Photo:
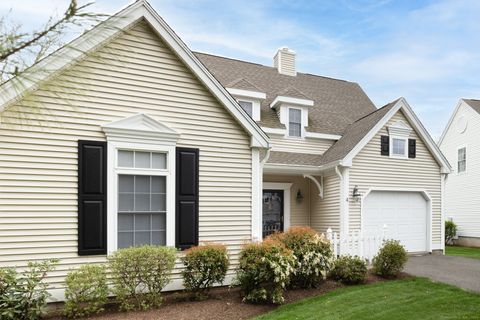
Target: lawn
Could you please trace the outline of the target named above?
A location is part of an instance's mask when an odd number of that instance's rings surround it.
[[[459,256],[471,258],[480,259],[480,248],[463,247],[455,246],[446,246],[445,250],[445,254],[447,255],[454,256]]]
[[[390,281],[362,286],[354,286],[336,290],[329,293],[283,306],[255,319],[260,320],[303,319],[387,319],[391,320],[400,319],[480,319],[480,295],[470,293],[449,285],[434,283],[427,279],[421,278],[414,278],[403,280]]]

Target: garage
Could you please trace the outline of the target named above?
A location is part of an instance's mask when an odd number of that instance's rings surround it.
[[[382,234],[382,229],[383,225],[387,225],[386,238],[391,239],[400,240],[408,252],[424,252],[429,251],[428,240],[428,222],[429,202],[422,192],[375,191],[371,191],[366,197],[363,204],[363,226],[365,235],[370,236]]]

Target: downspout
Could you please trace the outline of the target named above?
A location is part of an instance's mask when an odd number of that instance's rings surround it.
[[[265,164],[268,160],[270,156],[270,150],[272,149],[268,148],[266,152],[265,156],[262,160],[261,162],[261,166],[262,170]]]
[[[344,184],[343,176],[339,169],[339,165],[335,166],[335,173],[336,173],[340,180],[340,227],[339,233],[340,232],[344,231],[344,227],[345,221],[343,221],[344,219],[344,205],[345,207],[344,200],[344,189],[343,182]]]

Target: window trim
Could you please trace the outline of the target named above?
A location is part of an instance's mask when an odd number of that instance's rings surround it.
[[[408,141],[409,137],[407,136],[401,136],[393,135],[389,135],[389,140],[390,148],[389,146],[390,154],[390,158],[404,159],[408,159],[409,148]],[[393,142],[394,138],[396,140],[403,140],[405,145],[404,152],[404,154],[402,155],[393,153]]]
[[[467,170],[467,145],[462,145],[457,147],[456,162],[457,166],[456,167],[456,173],[457,175],[461,175],[466,174]],[[458,169],[459,159],[458,154],[461,149],[465,149],[465,170],[461,172],[460,173]]]
[[[250,103],[251,105],[252,114],[250,115],[248,115],[252,117],[252,119],[254,118],[255,110],[255,103],[253,101],[246,99],[241,98],[237,99],[237,101],[238,103],[247,114],[249,113],[244,109],[243,108],[240,103],[242,102],[246,103]]]
[[[110,254],[118,249],[118,177],[120,174],[137,175],[157,175],[166,177],[166,188],[167,192],[166,199],[166,246],[175,246],[175,163],[175,152],[176,146],[170,142],[161,143],[162,141],[152,142],[148,141],[142,143],[136,142],[107,141],[108,145],[108,170],[107,197],[108,201],[107,212],[107,253]],[[118,167],[118,150],[131,150],[151,152],[161,152],[166,153],[166,169],[130,168]]]
[[[303,116],[303,109],[301,108],[292,107],[288,107],[287,110],[286,133],[286,135],[288,138],[295,139],[303,139],[305,135],[304,129]],[[294,136],[290,135],[290,110],[296,110],[300,111],[300,136]]]

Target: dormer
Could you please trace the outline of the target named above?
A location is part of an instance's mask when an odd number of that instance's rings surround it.
[[[229,84],[226,89],[237,101],[244,111],[255,121],[260,121],[260,110],[261,102],[266,99],[266,93],[259,91],[261,90],[247,80],[243,78],[235,81]]]
[[[308,110],[314,105],[314,101],[309,98],[295,88],[288,88],[278,95],[270,105],[270,108],[275,109],[279,118],[280,122],[286,126],[286,137],[297,138],[304,138],[306,133],[305,128],[308,127]]]

